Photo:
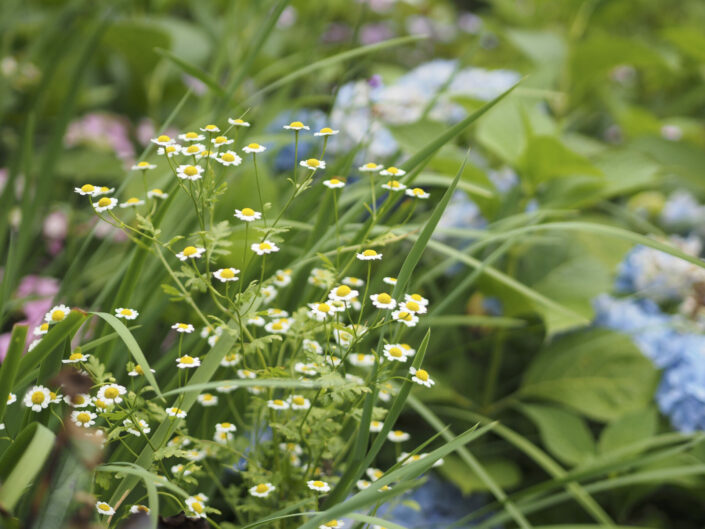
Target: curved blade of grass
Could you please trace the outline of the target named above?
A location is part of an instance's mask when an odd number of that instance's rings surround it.
[[[450,176],[425,172],[423,175],[421,175],[415,179],[415,183],[421,185],[425,185],[442,187],[446,187],[451,184],[452,180]],[[486,198],[490,198],[494,196],[494,194],[492,190],[479,186],[471,182],[461,180],[458,184],[458,189],[465,191],[469,194],[479,196]]]
[[[9,448],[5,450],[0,461],[0,480],[2,484],[0,488],[0,507],[5,511],[12,512],[16,505],[40,471],[51,452],[53,447],[55,436],[50,430],[35,421],[23,429]]]
[[[40,365],[47,356],[53,352],[56,347],[62,346],[67,339],[71,339],[88,317],[86,313],[78,309],[73,309],[65,319],[59,323],[53,326],[32,351],[27,352],[20,361],[19,372],[23,374],[19,378],[16,385],[20,386],[27,382],[32,375],[33,370],[36,366]]]
[[[512,519],[521,527],[525,529],[531,528],[532,526],[512,501],[508,497],[502,489],[486,471],[477,459],[464,447],[459,447],[457,451],[461,458],[485,484],[498,501],[503,505],[507,512],[507,517]],[[435,414],[427,407],[417,399],[412,397],[408,400],[411,406],[425,421],[443,436],[447,440],[453,439],[453,434]]]
[[[14,382],[18,372],[22,355],[26,341],[26,337],[28,329],[28,325],[14,325],[12,331],[6,355],[0,367],[0,423],[2,423],[7,405],[7,401],[10,391],[14,386]]]
[[[357,57],[376,52],[383,49],[406,44],[427,38],[424,36],[415,35],[396,38],[373,44],[363,46],[347,51],[316,61],[280,78],[259,90],[247,98],[240,106],[245,106],[252,101],[257,99],[262,96],[279,88],[311,74],[319,70]]]
[[[241,387],[260,387],[303,388],[311,389],[310,388],[328,387],[332,385],[331,383],[322,383],[314,380],[310,381],[306,381],[295,379],[273,379],[243,379],[221,380],[214,382],[195,384],[190,383],[182,387],[165,392],[162,396],[166,397],[173,395],[197,392],[201,392],[205,390],[212,390],[222,386]]]
[[[225,93],[223,89],[214,78],[199,68],[185,61],[171,52],[167,50],[158,47],[153,50],[158,54],[174,63],[178,67],[185,73],[201,81],[220,96],[224,95]]]
[[[514,328],[526,326],[526,321],[518,318],[482,316],[462,315],[445,315],[443,316],[432,316],[422,319],[418,324],[419,327],[441,327],[464,326],[503,328]]]
[[[163,396],[149,364],[145,356],[131,332],[120,319],[111,314],[100,312],[93,312],[92,314],[101,318],[115,330],[137,363],[142,368],[145,377],[151,386],[152,386],[159,397],[163,398]]]
[[[256,521],[243,526],[239,529],[251,529],[268,523],[274,521],[287,518],[318,514],[315,512],[302,512],[293,514],[289,514],[311,503],[311,499],[306,498],[278,511]]]
[[[406,529],[406,527],[389,521],[378,517],[360,514],[358,513],[349,513],[347,517],[357,521],[362,522],[368,524],[375,524],[386,529]]]

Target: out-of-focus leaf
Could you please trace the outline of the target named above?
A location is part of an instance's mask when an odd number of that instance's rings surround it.
[[[645,409],[629,413],[612,423],[607,425],[600,436],[598,447],[601,453],[605,453],[626,447],[653,436],[656,432],[658,419],[658,415],[653,406]]]
[[[465,496],[471,492],[488,491],[488,486],[476,473],[463,462],[461,458],[455,455],[451,455],[444,459],[444,464],[438,468],[439,472],[447,479],[457,486]],[[492,478],[497,485],[505,489],[517,486],[521,480],[521,472],[519,467],[516,463],[509,459],[495,459],[484,460],[483,464],[486,471]]]

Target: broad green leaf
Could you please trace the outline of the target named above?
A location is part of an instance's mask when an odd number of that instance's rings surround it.
[[[28,487],[32,484],[53,449],[55,436],[50,430],[38,423],[34,422],[21,431],[10,447],[5,450],[0,459],[0,506],[4,511],[12,512],[19,501],[27,492]]]
[[[569,465],[576,465],[593,457],[595,453],[595,442],[586,422],[583,418],[564,409],[553,406],[532,404],[519,405],[518,409],[530,418],[538,428],[543,443],[550,452],[560,460]]]
[[[593,419],[601,421],[612,421],[628,412],[643,408],[651,401],[658,377],[658,373],[649,359],[645,357],[627,336],[612,331],[600,329],[589,329],[561,337],[540,351],[527,370],[518,393],[521,398],[545,400],[567,406]]]
[[[0,423],[2,423],[4,418],[9,393],[14,386],[15,379],[17,375],[25,345],[28,326],[16,324],[13,327],[5,357],[0,366]]]
[[[542,183],[555,178],[583,175],[598,177],[602,176],[602,172],[597,168],[585,157],[570,150],[557,138],[545,135],[533,135],[529,137],[519,163],[523,171],[523,177],[527,179],[533,190]]]
[[[658,421],[658,415],[655,408],[651,407],[626,414],[605,427],[601,434],[598,445],[599,451],[605,453],[630,446],[637,442],[653,436],[656,432]]]

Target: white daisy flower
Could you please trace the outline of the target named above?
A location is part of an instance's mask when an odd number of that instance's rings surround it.
[[[288,125],[283,126],[284,129],[291,130],[299,131],[300,130],[309,130],[309,127],[303,124],[303,123],[299,121],[295,121],[293,122],[292,122]]]
[[[414,327],[418,323],[419,319],[416,315],[410,312],[402,310],[396,310],[391,315],[394,320],[404,324],[408,327]]]
[[[197,399],[200,404],[205,407],[214,406],[218,404],[218,397],[210,393],[204,393],[199,395],[198,395]]]
[[[319,526],[319,529],[340,529],[344,527],[344,523],[341,521],[333,519]]]
[[[250,127],[250,123],[243,120],[239,118],[228,118],[228,123],[234,126]]]
[[[177,407],[170,407],[165,410],[167,415],[170,417],[179,418],[185,418],[187,414],[185,413],[187,412]]]
[[[309,363],[297,362],[294,366],[295,372],[303,374],[307,376],[315,376],[318,372],[317,368],[317,364],[313,363]]]
[[[364,490],[370,487],[371,486],[371,482],[367,480],[361,480],[363,479],[356,481],[356,485],[359,490]]]
[[[151,142],[161,146],[166,146],[171,144],[175,141],[167,135],[161,135],[156,138],[153,138],[150,140]]]
[[[11,392],[8,395],[7,401],[7,405],[10,405],[17,401],[17,395]]]
[[[89,411],[79,410],[74,410],[71,414],[70,418],[75,425],[79,427],[88,428],[95,424],[96,414]]]
[[[168,198],[168,193],[166,193],[160,189],[159,188],[155,188],[149,191],[148,190],[147,197],[150,198],[155,198],[164,199]]]
[[[126,201],[120,204],[120,208],[137,207],[145,204],[145,201],[137,198],[135,197],[131,197]]]
[[[407,186],[396,180],[389,180],[384,185],[383,183],[381,187],[388,190],[393,191],[401,191],[405,190]]]
[[[95,407],[97,412],[101,413],[109,410],[109,409],[112,405],[104,400],[96,397],[91,400],[91,404]]]
[[[355,384],[360,386],[365,385],[365,383],[364,379],[356,375],[350,373],[346,373],[345,375],[345,379]]]
[[[323,352],[322,346],[315,340],[307,339],[303,339],[303,349],[308,352],[318,354],[322,354]]]
[[[378,395],[381,401],[385,402],[389,402],[392,398],[392,394],[388,391],[383,389],[381,389]]]
[[[279,318],[287,318],[289,315],[288,311],[283,310],[278,308],[270,308],[266,310],[266,315],[270,317]]]
[[[400,304],[400,310],[412,313],[413,314],[425,314],[427,311],[427,306],[412,300],[406,300]]]
[[[375,433],[377,433],[381,431],[383,427],[383,422],[374,420],[370,422],[370,426],[369,428],[370,432]]]
[[[191,444],[191,440],[186,437],[176,435],[168,441],[167,445],[169,446],[182,448],[187,446]]]
[[[427,371],[423,369],[417,369],[413,367],[410,367],[409,372],[412,376],[412,381],[418,384],[431,388],[436,382],[432,379],[431,379]]]
[[[205,145],[198,143],[192,144],[181,148],[181,154],[188,156],[199,156],[206,149]]]
[[[172,144],[157,148],[157,155],[165,155],[169,158],[173,157],[173,156],[181,153],[182,146],[178,144]]]
[[[115,313],[116,317],[121,319],[132,320],[136,319],[140,315],[136,310],[128,308],[116,308]]]
[[[206,250],[204,248],[191,246],[187,246],[180,252],[175,255],[181,261],[185,261],[188,259],[193,259],[200,258]]]
[[[413,293],[415,294],[405,294],[405,301],[412,301],[418,303],[419,305],[428,306],[429,302],[430,301],[419,294]]]
[[[50,390],[50,403],[57,404],[61,402],[63,397],[58,392],[51,392]]]
[[[320,169],[325,169],[326,165],[325,161],[313,158],[308,159],[300,161],[300,166],[307,168],[313,171]]]
[[[323,181],[323,185],[331,189],[343,188],[346,184],[345,180],[341,178],[331,178],[331,179]]]
[[[234,216],[241,220],[248,222],[251,222],[262,218],[262,213],[246,207],[241,210],[237,209],[236,208]]]
[[[195,132],[191,131],[191,132],[184,133],[179,135],[178,138],[183,141],[187,142],[191,142],[202,141],[205,139],[205,135]]]
[[[397,281],[397,278],[387,276],[383,278],[383,282],[387,284],[394,285],[396,285]]]
[[[407,433],[400,430],[393,430],[395,431],[390,431],[388,435],[387,434],[387,439],[392,442],[402,442],[406,441],[410,439],[410,435]]]
[[[391,361],[406,362],[407,358],[403,351],[400,347],[395,346],[385,345],[383,353],[384,357]]]
[[[62,363],[69,364],[83,362],[87,361],[90,355],[81,353],[80,351],[75,351],[71,353],[68,359],[62,359]]]
[[[307,486],[312,490],[319,492],[328,492],[332,489],[328,483],[318,480],[307,480]]]
[[[181,165],[177,167],[177,177],[184,180],[196,181],[202,178],[202,174],[204,171],[203,167],[192,165]]]
[[[34,328],[33,333],[34,335],[39,336],[43,335],[47,333],[49,329],[49,324],[45,322],[38,326]]]
[[[195,154],[196,160],[200,160],[204,158],[216,158],[217,153],[213,151],[205,149],[196,154],[196,156]]]
[[[192,496],[187,498],[184,502],[186,505],[190,515],[196,518],[206,518],[207,516],[204,503],[198,498]]]
[[[183,464],[177,464],[170,467],[170,469],[171,473],[176,476],[176,475],[187,476],[192,474],[192,471],[187,469],[185,465]]]
[[[277,289],[270,285],[269,285],[262,288],[260,292],[263,297],[263,300],[265,304],[269,303],[275,299],[278,293]]]
[[[260,153],[265,151],[266,147],[257,143],[251,143],[241,149],[245,152],[248,153]]]
[[[279,399],[271,399],[267,401],[267,406],[272,409],[280,411],[289,409],[290,406],[289,403],[283,400]]]
[[[103,386],[98,390],[97,394],[97,398],[105,402],[109,405],[122,403],[122,395],[126,395],[127,391],[125,387],[117,384],[108,384]]]
[[[416,352],[416,350],[414,349],[409,345],[405,343],[400,343],[402,344],[398,344],[402,349],[407,357],[409,357],[413,356]]]
[[[377,164],[372,162],[369,162],[359,167],[358,170],[362,172],[376,172],[380,171],[383,167],[381,164]]]
[[[278,445],[281,450],[290,452],[296,455],[303,455],[303,449],[299,444],[290,442],[286,443],[283,442]]]
[[[242,379],[253,379],[257,378],[257,374],[252,371],[245,369],[238,369],[236,372],[237,376]]]
[[[132,370],[128,372],[128,376],[134,377],[139,376],[144,376],[144,372],[142,368],[139,364],[136,364]],[[155,369],[150,368],[150,372],[155,373]]]
[[[97,189],[94,185],[88,184],[84,184],[83,186],[74,188],[74,191],[80,195],[85,196],[94,196],[96,193]]]
[[[95,193],[94,196],[99,196],[109,194],[114,192],[116,188],[109,188],[105,186],[101,186],[103,187],[98,188]]]
[[[96,504],[96,509],[99,514],[107,516],[111,516],[115,514],[115,510],[107,503],[102,501],[98,501]]]
[[[274,243],[267,240],[265,240],[259,243],[255,243],[251,245],[251,249],[256,253],[261,256],[279,251],[279,247]]]
[[[272,491],[276,490],[276,487],[270,483],[262,483],[257,485],[250,488],[249,491],[250,494],[257,497],[266,498]]]
[[[234,438],[233,434],[229,432],[223,431],[216,431],[213,436],[213,440],[218,443],[225,445]]]
[[[310,400],[300,395],[293,395],[289,397],[288,401],[290,405],[293,410],[308,410],[311,406]]]
[[[368,249],[356,254],[356,258],[363,261],[376,260],[381,260],[384,254],[378,253],[372,249]]]
[[[241,355],[238,353],[230,353],[225,355],[219,364],[224,367],[232,367],[238,365],[241,360]]]
[[[214,277],[222,282],[238,281],[237,273],[238,275],[241,270],[234,268],[222,268],[212,273]]]
[[[266,324],[266,320],[261,316],[255,316],[248,319],[247,322],[248,325],[252,325],[260,327],[262,327]]]
[[[406,189],[405,194],[411,197],[422,199],[428,199],[430,196],[430,194],[420,188],[415,188],[411,189]]]
[[[234,152],[229,149],[227,152],[221,153],[215,157],[215,160],[224,166],[239,166],[242,162],[242,158]]]
[[[179,333],[184,333],[189,334],[193,332],[194,332],[195,328],[192,324],[180,323],[176,323],[171,326],[171,330],[172,329],[176,330]]]
[[[214,146],[219,147],[232,144],[234,140],[221,135],[222,136],[217,136],[211,139],[211,142]]]
[[[237,430],[236,425],[228,422],[224,422],[222,423],[218,423],[215,425],[216,431],[230,432],[234,432]]]
[[[137,514],[142,513],[149,514],[150,510],[147,506],[139,504],[131,506],[129,512],[132,514]]]
[[[265,331],[275,334],[285,334],[290,329],[291,325],[288,319],[284,318],[280,318],[282,319],[277,319],[270,322],[265,325]]]
[[[183,355],[176,359],[178,369],[196,368],[200,365],[200,359],[197,357],[193,357],[189,355]]]
[[[292,273],[291,269],[284,270],[277,270],[274,276],[273,282],[276,286],[281,287],[286,287],[291,283],[292,279],[291,275]]]
[[[328,136],[335,135],[339,133],[339,130],[334,130],[328,127],[324,127],[314,134],[314,136]]]
[[[333,316],[334,312],[331,307],[331,306],[326,303],[309,303],[308,306],[312,309],[306,313],[311,318],[316,320],[320,322],[324,321],[328,318]]]
[[[209,124],[199,129],[203,132],[211,133],[219,133],[220,131],[219,127],[213,124]]]
[[[400,177],[406,174],[406,171],[403,170],[393,166],[391,166],[379,172],[381,175],[386,176]]]
[[[188,450],[184,456],[187,460],[195,462],[203,460],[207,455],[205,450],[198,450],[192,449],[194,450]]]
[[[141,433],[148,434],[152,431],[149,425],[146,421],[142,419],[138,419],[136,426],[131,419],[124,419],[123,422],[123,426],[127,428],[127,432],[138,437],[141,436]]]
[[[145,161],[142,161],[134,165],[132,165],[131,170],[135,171],[139,170],[144,171],[151,170],[155,169],[158,166]]]
[[[352,289],[346,285],[341,285],[329,291],[329,298],[333,300],[340,301],[345,301],[347,302],[358,296],[358,291]]]
[[[383,309],[391,310],[395,309],[396,305],[396,301],[390,295],[386,293],[380,293],[376,294],[370,295],[370,299],[372,300],[373,304],[376,308]]]
[[[364,280],[356,277],[347,276],[342,279],[342,283],[351,287],[359,288],[363,286],[364,286],[365,282]]]
[[[101,212],[113,209],[118,205],[118,200],[113,197],[101,197],[97,202],[93,203],[93,207],[97,212]]]
[[[369,367],[375,365],[375,359],[374,355],[370,354],[357,353],[355,354],[350,354],[348,357],[349,362],[353,365],[357,367]]]

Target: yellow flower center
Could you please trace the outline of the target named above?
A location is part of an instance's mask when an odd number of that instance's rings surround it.
[[[250,143],[249,145],[248,143],[248,148],[251,149],[256,150],[260,148],[260,145],[256,143]]]
[[[96,408],[104,409],[107,408],[107,403],[106,405],[105,401],[99,399],[93,402]]]
[[[330,183],[334,185],[338,185],[341,181],[340,180],[336,178],[332,178],[331,180],[330,178]]]
[[[102,197],[98,202],[98,206],[101,207],[105,207],[110,205],[111,203],[111,199],[106,197]]]
[[[249,208],[246,207],[241,210],[242,215],[247,216],[254,216],[255,212],[253,209]]]
[[[220,424],[222,425],[221,426],[226,429],[231,427],[231,423],[225,422]]]
[[[188,176],[194,176],[198,174],[198,169],[194,166],[187,166],[184,170],[183,172]]]
[[[221,159],[226,162],[231,162],[235,161],[235,157],[233,154],[229,153],[226,153],[222,155]]]
[[[214,140],[215,143],[217,144],[226,142],[228,140],[227,137],[223,136],[217,136]]]
[[[140,375],[142,375],[145,373],[140,365],[136,365],[134,370]]]
[[[299,396],[296,396],[292,398],[292,402],[297,405],[300,406],[306,405],[305,404],[305,400],[303,397]]]
[[[412,314],[407,312],[400,312],[398,315],[399,319],[407,321],[411,321],[413,318]]]
[[[318,488],[322,488],[325,487],[325,483],[321,481],[317,480],[313,482],[313,486]]]
[[[77,414],[76,418],[79,422],[84,423],[86,423],[90,421],[90,416],[89,414],[85,412],[80,412],[82,413]]]
[[[396,430],[395,432],[394,430],[394,436],[398,437],[402,437],[404,434],[404,432],[400,430]]]
[[[416,312],[418,312],[420,308],[420,307],[417,303],[413,301],[410,301],[406,303],[406,307],[410,310]]]
[[[414,300],[418,302],[420,302],[424,299],[423,298],[421,295],[417,294],[412,294],[410,297]]]
[[[156,195],[162,195],[163,193],[164,192],[160,189],[156,188],[152,190],[152,193]]]
[[[400,183],[399,182],[395,180],[392,180],[388,182],[387,185],[392,188],[396,188],[400,187]]]
[[[228,268],[227,269],[223,269],[221,272],[221,277],[224,278],[228,279],[230,278],[234,278],[235,275],[232,269]]]
[[[31,400],[33,404],[39,404],[43,403],[45,399],[45,395],[43,392],[39,391],[35,391],[31,396]]]
[[[289,127],[294,128],[303,128],[304,126],[302,122],[298,121],[295,121],[290,123]]]
[[[272,248],[272,246],[268,243],[264,242],[259,245],[260,250],[271,250]]]
[[[195,132],[189,132],[185,134],[185,137],[188,139],[194,139],[198,137],[198,134]]]
[[[133,314],[132,310],[128,309],[123,309],[120,311],[121,315],[126,316],[130,316]]]
[[[362,362],[363,361],[365,360],[365,354],[359,353],[358,352],[357,357],[358,361]]]
[[[179,323],[178,326],[178,328],[183,329],[188,329],[188,325],[183,323]]]
[[[233,120],[233,124],[243,124],[244,122],[244,120],[238,118]]]
[[[374,250],[370,249],[366,250],[363,253],[364,256],[369,257],[376,256],[377,254],[378,253]]]
[[[58,309],[53,311],[51,316],[52,320],[56,322],[61,321],[65,318],[65,312],[62,310]]]
[[[89,193],[94,191],[95,189],[96,188],[92,185],[90,184],[86,184],[81,187],[81,191]]]
[[[284,401],[277,399],[273,401],[274,404],[278,406],[282,406],[284,405]]]
[[[385,304],[389,304],[392,300],[391,296],[386,293],[382,293],[377,296],[378,303],[379,302]]]
[[[212,124],[208,124],[210,125],[206,125],[204,128],[209,131],[217,130],[217,126],[216,126]]]
[[[144,161],[137,163],[138,167],[148,167],[150,164],[148,162]]]
[[[82,353],[78,352],[74,352],[69,356],[69,360],[75,361],[77,360],[81,360],[83,357]]]
[[[50,392],[50,398],[51,400],[55,400],[57,397],[57,393],[55,392]]]
[[[269,491],[269,486],[266,484],[258,484],[256,487],[256,492],[260,493],[264,493]]]
[[[192,510],[197,513],[201,513],[205,510],[201,502],[195,501],[196,502],[192,502],[191,507]]]
[[[393,347],[389,349],[388,353],[392,356],[396,358],[400,358],[404,356],[402,350],[397,347]]]
[[[40,330],[43,331],[48,331],[49,327],[49,325],[48,323],[44,323],[40,325]]]
[[[311,167],[316,167],[320,166],[320,161],[316,159],[311,158],[311,159],[306,160],[306,164]]]
[[[101,192],[105,193],[109,191],[110,189],[107,187],[104,186],[100,188]]]
[[[197,249],[195,247],[191,246],[187,246],[182,252],[183,255],[188,257],[189,256],[195,255],[197,253]]]
[[[428,381],[429,377],[429,376],[426,370],[420,369],[418,371],[417,369],[415,376],[419,379],[423,381]]]
[[[272,328],[276,330],[280,330],[283,329],[283,326],[281,322],[276,322],[272,324]]]
[[[320,129],[320,133],[325,134],[330,134],[334,131],[331,128],[327,127]]]
[[[366,163],[364,167],[368,169],[375,169],[377,166],[377,164],[373,163],[369,162],[371,163]]]
[[[171,141],[171,138],[167,135],[160,135],[157,139],[157,141],[162,142],[167,142]]]
[[[332,520],[324,524],[324,526],[329,527],[336,528],[338,525],[338,521],[336,520]]]
[[[414,188],[412,191],[414,195],[423,195],[424,193],[423,189],[419,188]]]
[[[205,401],[209,401],[213,400],[213,395],[207,393],[202,396],[202,399]]]
[[[180,358],[180,362],[183,364],[192,364],[194,363],[194,359],[190,356],[189,355],[185,355]]]
[[[143,505],[138,505],[137,508],[138,511],[142,512],[149,513],[149,508]]]
[[[102,503],[98,505],[98,508],[99,510],[107,512],[111,510],[111,507],[108,505],[104,503]]]
[[[397,174],[399,173],[399,169],[393,166],[388,168],[387,167],[387,172],[391,173],[392,174]]]
[[[328,313],[331,309],[329,305],[325,303],[320,303],[318,306],[318,311],[325,313]]]
[[[337,296],[342,297],[344,297],[350,294],[351,290],[347,285],[342,285],[337,288],[335,292]]]
[[[119,396],[119,390],[116,388],[112,387],[105,389],[104,396],[109,399],[113,399]]]
[[[131,204],[135,204],[139,202],[139,199],[134,197],[130,197],[126,202],[126,203]]]
[[[166,146],[165,151],[168,153],[174,152],[176,151],[176,147],[172,145],[168,145],[170,146]]]

